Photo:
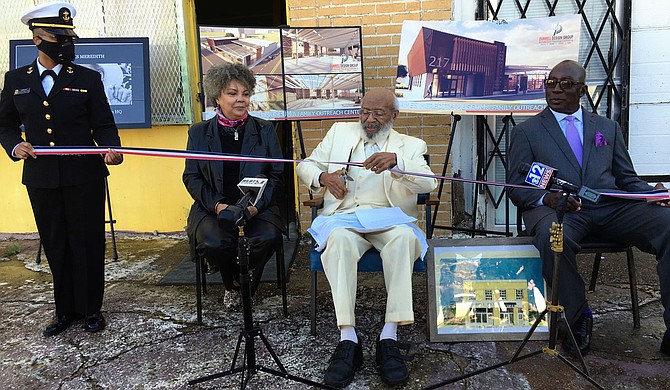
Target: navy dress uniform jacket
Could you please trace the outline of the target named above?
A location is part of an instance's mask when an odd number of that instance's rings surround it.
[[[0,104],[0,142],[12,159],[11,153],[14,147],[23,140],[21,136],[21,123],[24,127],[26,141],[36,146],[120,146],[120,141],[112,113],[105,94],[100,74],[93,70],[74,64],[64,64],[49,95],[45,96],[36,62],[32,64],[7,72]],[[29,187],[40,188],[54,188],[85,183],[109,175],[101,155],[84,155],[82,156],[40,156],[36,159],[25,159],[22,183]]]

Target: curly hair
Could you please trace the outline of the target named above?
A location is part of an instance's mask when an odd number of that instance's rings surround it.
[[[217,105],[216,100],[224,89],[234,80],[239,82],[247,88],[252,93],[256,84],[256,80],[252,71],[245,65],[238,63],[225,63],[212,66],[207,72],[203,80],[204,91],[209,101],[213,106]]]

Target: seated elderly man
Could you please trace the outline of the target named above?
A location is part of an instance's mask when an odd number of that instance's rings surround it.
[[[297,165],[298,176],[314,193],[324,193],[324,208],[309,229],[323,253],[321,257],[325,273],[330,285],[341,339],[329,361],[324,380],[327,385],[340,388],[349,384],[363,361],[361,342],[355,328],[355,306],[357,282],[357,264],[362,255],[373,246],[379,251],[382,259],[387,296],[385,324],[376,342],[376,359],[383,381],[390,385],[406,383],[409,375],[405,362],[406,356],[400,353],[401,346],[397,341],[397,326],[412,323],[414,319],[411,278],[414,261],[425,253],[427,247],[425,236],[415,223],[418,212],[416,202],[417,194],[432,191],[437,185],[436,179],[401,173],[397,171],[432,174],[423,156],[427,151],[426,143],[420,139],[399,133],[392,129],[393,120],[398,116],[398,101],[390,90],[376,89],[368,92],[362,100],[359,123],[335,123],[307,160]],[[360,222],[374,220],[376,230],[364,229]],[[345,161],[362,162],[362,166],[344,165]],[[381,220],[393,221],[385,224]]]

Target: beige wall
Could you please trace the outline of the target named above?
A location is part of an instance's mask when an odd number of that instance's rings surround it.
[[[362,26],[363,61],[364,65],[364,82],[366,90],[379,87],[392,89],[395,83],[401,29],[403,20],[451,20],[451,0],[400,1],[388,0],[287,0],[288,14],[288,24],[292,27]],[[450,126],[450,115],[429,115],[401,113],[393,126],[397,131],[421,138],[427,142],[431,160],[431,167],[434,173],[441,174],[448,141]],[[311,152],[334,122],[330,121],[306,121],[301,123],[307,156]],[[451,225],[450,185],[446,181],[441,198],[440,211],[437,223],[441,225]],[[309,227],[311,216],[309,208],[304,207],[301,202],[308,199],[308,189],[300,183],[299,190],[299,212],[302,231]],[[294,134],[296,153],[299,153],[299,142]],[[443,230],[435,234],[450,234]]]

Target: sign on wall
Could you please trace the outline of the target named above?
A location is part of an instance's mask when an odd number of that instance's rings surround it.
[[[553,66],[564,59],[578,60],[581,20],[580,14],[559,17],[518,19],[510,21],[405,21],[402,28],[396,84],[396,91],[402,111],[431,113],[450,112],[463,114],[510,113],[534,113],[542,110],[545,106],[543,83]]]
[[[353,118],[358,116],[363,90],[363,73],[361,35],[360,27],[300,28],[264,28],[199,26],[199,43],[201,55],[202,78],[212,65],[224,63],[237,62],[248,66],[256,76],[256,88],[251,97],[250,114],[268,120],[305,120],[335,118]],[[215,108],[206,96],[203,100],[203,118],[213,117]]]
[[[101,75],[105,90],[116,124],[120,128],[151,128],[150,103],[149,49],[149,38],[80,38],[75,41],[75,63],[98,71]],[[32,40],[10,40],[10,68],[14,69],[32,63],[38,57],[38,51]]]

